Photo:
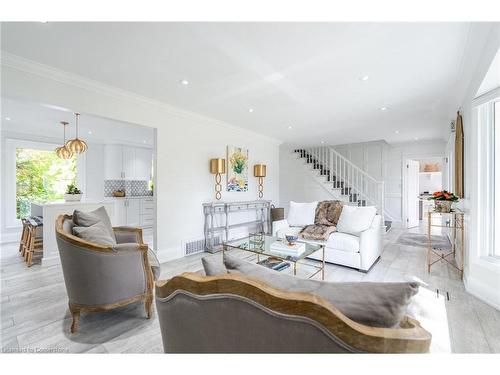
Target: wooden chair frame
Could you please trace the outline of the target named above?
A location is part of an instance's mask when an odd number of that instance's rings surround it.
[[[110,304],[97,305],[91,306],[69,302],[69,309],[71,313],[73,321],[71,327],[71,334],[77,331],[81,312],[102,312],[111,310],[131,304],[140,301],[144,301],[147,319],[150,319],[152,315],[153,292],[154,280],[148,257],[148,245],[143,242],[142,228],[128,227],[113,227],[113,231],[119,231],[134,232],[136,235],[136,240],[139,245],[137,250],[143,253],[143,265],[146,276],[146,289],[145,293],[137,295],[127,299]],[[60,238],[76,246],[89,250],[99,252],[115,252],[111,246],[101,245],[86,241],[69,233],[63,232],[63,224],[65,220],[72,220],[72,215],[60,215],[56,221],[56,237]]]
[[[252,300],[269,309],[284,314],[305,317],[313,320],[321,324],[330,332],[348,345],[362,352],[377,353],[423,353],[429,351],[431,340],[431,334],[421,327],[419,322],[409,317],[405,317],[400,328],[383,328],[366,326],[350,319],[328,302],[320,297],[307,293],[300,293],[281,290],[270,286],[258,280],[241,275],[229,274],[208,277],[193,273],[184,273],[169,280],[156,282],[156,297],[165,298],[180,290],[196,295],[231,294]]]

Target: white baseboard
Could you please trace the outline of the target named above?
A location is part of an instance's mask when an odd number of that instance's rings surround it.
[[[486,284],[480,281],[476,278],[469,278],[465,273],[464,278],[464,284],[467,291],[469,293],[476,297],[485,303],[493,307],[498,310],[500,310],[500,294],[498,291],[498,286]]]
[[[158,249],[156,254],[160,263],[162,263],[182,258],[184,255],[181,248],[179,247],[175,247],[171,248],[163,249]]]
[[[19,242],[20,240],[21,234],[21,230],[18,231],[20,232],[7,233],[3,233],[1,237],[0,244],[4,244],[8,243]]]

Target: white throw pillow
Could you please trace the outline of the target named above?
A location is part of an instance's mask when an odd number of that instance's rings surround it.
[[[304,226],[314,224],[315,218],[315,213],[318,203],[319,202],[303,203],[299,203],[291,201],[288,215],[287,220],[290,226]]]
[[[346,233],[358,236],[364,231],[370,228],[374,218],[376,214],[376,207],[372,206],[361,207],[355,206],[344,205],[337,225],[337,231],[339,232]]]

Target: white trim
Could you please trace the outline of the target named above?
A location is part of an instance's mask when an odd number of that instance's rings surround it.
[[[477,278],[469,277],[465,274],[464,277],[464,284],[467,291],[468,292],[482,301],[500,311],[500,293],[498,293],[498,285],[490,285],[483,282]]]
[[[489,102],[498,100],[500,96],[500,87],[497,88],[492,90],[476,98],[472,101],[472,107],[477,107]]]
[[[145,104],[159,108],[171,115],[190,120],[195,120],[227,128],[245,132],[254,136],[265,139],[277,145],[281,145],[284,141],[261,134],[245,128],[239,127],[193,112],[182,110],[166,103],[144,96],[93,80],[43,64],[21,57],[5,51],[1,49],[0,58],[0,65],[62,83],[74,86],[82,89],[107,95],[143,106]]]
[[[1,238],[0,244],[13,243],[18,242],[20,241],[21,233],[22,232],[21,229],[16,230],[18,231],[6,233],[2,233]]]
[[[171,261],[178,259],[185,257],[184,256],[183,252],[180,246],[177,248],[178,247],[174,247],[163,249],[158,249],[156,253],[158,259],[160,263]]]

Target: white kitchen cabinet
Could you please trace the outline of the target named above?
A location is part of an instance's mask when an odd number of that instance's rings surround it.
[[[116,199],[114,203],[115,205],[115,220],[113,224],[115,226],[126,226],[127,224],[127,211],[126,200],[124,199]]]
[[[152,159],[153,154],[152,149],[140,148],[135,148],[135,179],[143,181],[149,181],[151,177]]]
[[[124,226],[141,227],[141,200],[139,199],[115,198],[115,220],[114,225],[119,226]]]
[[[141,225],[141,219],[140,214],[141,210],[140,205],[140,199],[127,199],[127,226],[138,227],[142,226]]]
[[[135,163],[136,148],[127,146],[123,146],[123,178],[126,180],[137,180],[136,175],[136,161]]]
[[[151,149],[120,145],[105,145],[104,150],[105,178],[107,180],[115,180],[119,179],[149,181],[151,174],[151,166],[153,153]]]
[[[118,180],[123,178],[123,146],[119,145],[105,145],[104,150],[104,180]]]

